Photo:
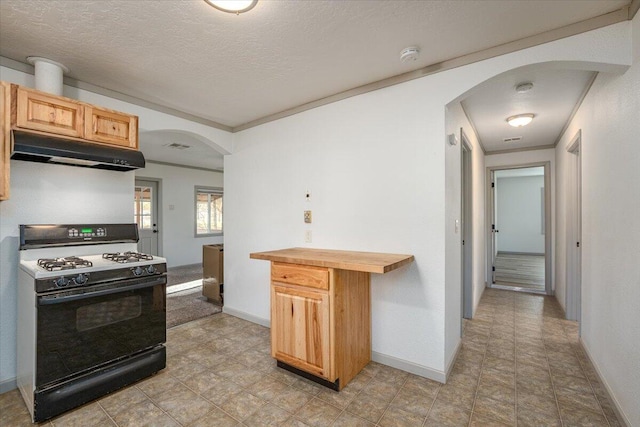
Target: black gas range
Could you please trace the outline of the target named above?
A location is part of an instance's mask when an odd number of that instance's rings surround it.
[[[137,252],[138,229],[136,224],[78,224],[74,225],[20,225],[20,265],[18,289],[18,350],[17,383],[35,422],[42,421],[111,392],[163,369],[166,363],[166,262],[163,258]]]

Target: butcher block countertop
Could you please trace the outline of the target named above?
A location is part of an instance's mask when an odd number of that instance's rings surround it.
[[[272,251],[251,253],[250,258],[294,264],[333,268],[347,270],[382,274],[396,269],[404,265],[411,263],[414,259],[414,255],[380,253],[337,250],[302,248],[290,248],[288,249],[276,250]]]

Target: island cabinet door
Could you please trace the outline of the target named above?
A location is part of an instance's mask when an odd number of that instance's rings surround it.
[[[271,288],[271,314],[272,356],[278,360],[312,374],[331,381],[335,380],[330,364],[330,324],[329,297],[328,292],[315,291],[303,289],[297,287],[279,286],[274,284]]]

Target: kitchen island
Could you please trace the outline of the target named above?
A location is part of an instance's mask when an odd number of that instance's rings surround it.
[[[251,253],[250,258],[271,261],[271,355],[277,360],[278,366],[339,391],[366,366],[371,357],[370,273],[383,274],[413,262],[414,256],[408,255],[319,249],[291,248],[274,251]]]

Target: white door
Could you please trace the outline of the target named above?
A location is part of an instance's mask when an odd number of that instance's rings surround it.
[[[462,146],[462,175],[461,179],[462,187],[462,204],[461,208],[462,218],[462,271],[463,299],[462,304],[463,318],[472,319],[473,305],[472,273],[473,269],[472,214],[472,165],[471,148],[466,139],[463,133],[461,136]]]
[[[568,157],[568,186],[566,230],[567,234],[567,251],[566,255],[567,259],[566,274],[566,315],[567,319],[572,320],[581,321],[581,204],[581,135],[580,131],[566,150],[573,155]]]
[[[134,211],[135,221],[138,225],[139,233],[138,251],[146,254],[159,255],[158,246],[158,239],[159,231],[157,226],[158,222],[158,187],[157,182],[135,179],[134,204]]]

